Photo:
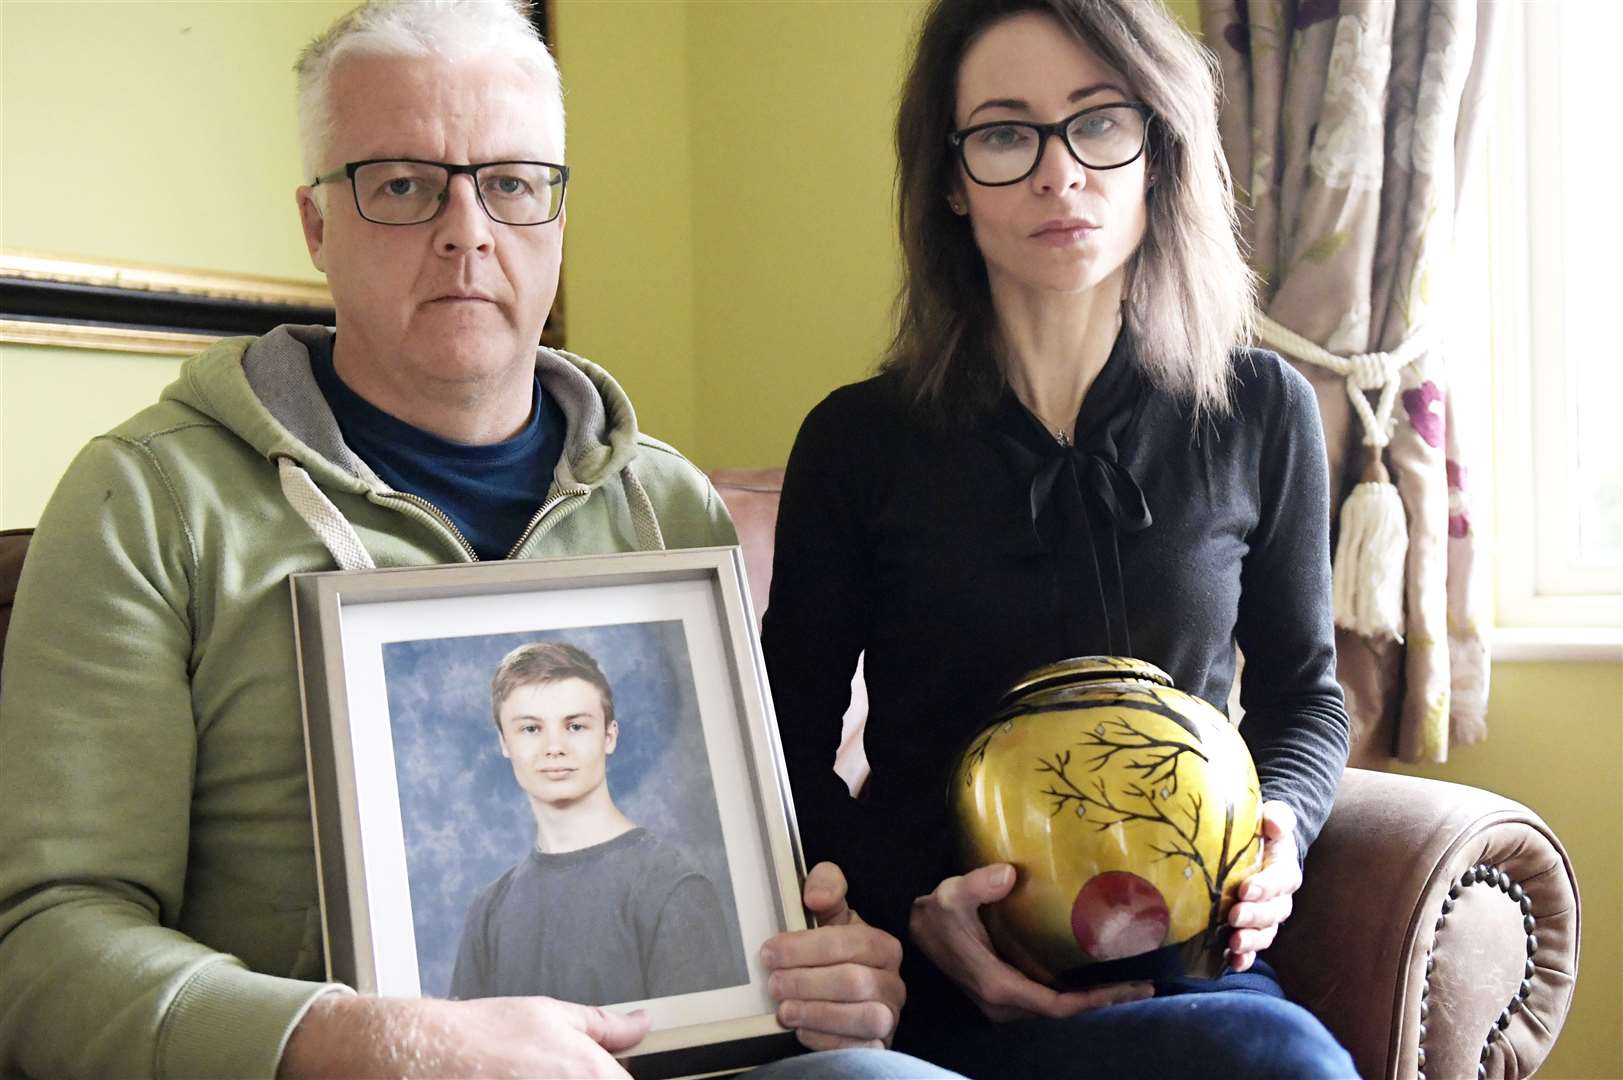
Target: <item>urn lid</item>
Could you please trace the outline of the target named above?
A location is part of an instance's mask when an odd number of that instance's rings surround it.
[[[1057,661],[1028,672],[1015,681],[999,702],[1001,708],[1020,698],[1037,692],[1083,685],[1094,682],[1133,679],[1152,682],[1170,688],[1174,685],[1170,676],[1155,664],[1137,658],[1110,656],[1081,656]]]

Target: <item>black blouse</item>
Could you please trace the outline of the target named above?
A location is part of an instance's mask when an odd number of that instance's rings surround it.
[[[945,795],[951,764],[1017,675],[1071,655],[1130,653],[1159,665],[1184,689],[1226,711],[1238,644],[1245,657],[1242,733],[1253,753],[1265,798],[1283,799],[1295,809],[1303,853],[1326,818],[1348,753],[1348,724],[1337,680],[1330,600],[1327,467],[1316,400],[1307,381],[1273,353],[1254,349],[1234,355],[1234,411],[1195,427],[1186,408],[1140,376],[1125,334],[1083,401],[1074,448],[1062,447],[1011,395],[980,421],[949,428],[926,421],[911,407],[896,376],[884,375],[834,391],[807,416],[790,457],[780,506],[764,650],[808,863],[831,859],[845,869],[853,908],[906,943],[910,903],[956,872]],[[871,708],[863,737],[872,775],[856,801],[831,769],[855,664],[863,653]],[[944,976],[909,957],[910,1014],[942,995]]]

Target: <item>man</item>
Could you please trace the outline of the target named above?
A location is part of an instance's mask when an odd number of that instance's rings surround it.
[[[555,293],[564,224],[564,129],[554,66],[516,5],[444,1],[369,5],[342,19],[299,60],[301,134],[310,184],[296,192],[306,244],[335,296],[337,331],[285,326],[258,340],[227,340],[189,361],[161,400],[81,451],[42,517],[23,577],[8,638],[0,738],[0,1072],[42,1075],[619,1075],[613,1056],[641,1039],[647,1021],[537,997],[463,1002],[365,998],[323,982],[322,942],[286,579],[289,572],[726,543],[733,535],[723,507],[702,475],[671,449],[637,432],[625,395],[599,367],[534,345]],[[844,904],[844,879],[830,866],[808,877],[805,901],[824,927],[770,940],[762,951],[782,1017],[814,1049],[888,1041],[902,998],[896,940],[866,927]]]
[[[492,680],[492,708],[500,750],[529,801],[536,828],[530,849],[511,868],[481,890],[470,905],[450,985],[450,997],[461,999],[540,993],[570,1001],[598,1005],[644,1000],[747,983],[749,978],[715,885],[686,854],[631,821],[616,805],[608,784],[607,761],[622,737],[611,686],[594,657],[565,642],[541,641],[519,646],[502,659]]]

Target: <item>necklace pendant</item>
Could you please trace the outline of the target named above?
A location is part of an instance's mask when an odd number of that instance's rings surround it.
[[[1054,438],[1061,447],[1068,448],[1072,445],[1069,436],[1062,430],[1055,430],[1053,433]]]

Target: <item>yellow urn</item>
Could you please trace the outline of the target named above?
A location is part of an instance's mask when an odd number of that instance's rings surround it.
[[[1004,861],[1015,866],[1018,881],[1008,897],[982,910],[990,934],[1001,955],[1029,976],[1050,985],[1061,984],[1090,964],[1133,956],[1184,942],[1186,968],[1209,974],[1219,969],[1227,912],[1240,882],[1256,868],[1262,852],[1259,782],[1248,749],[1234,726],[1207,702],[1175,689],[1166,673],[1146,661],[1117,657],[1078,657],[1025,674],[1003,698],[991,723],[972,740],[955,769],[950,797],[966,869]]]

